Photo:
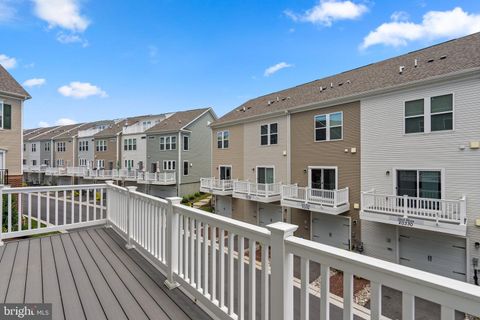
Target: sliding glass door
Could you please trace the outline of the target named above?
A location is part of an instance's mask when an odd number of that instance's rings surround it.
[[[397,170],[397,195],[402,196],[406,195],[411,197],[415,197],[437,199],[441,199],[441,172],[437,170]]]
[[[309,168],[309,183],[310,188],[314,189],[329,190],[334,190],[337,188],[336,183],[336,168]]]

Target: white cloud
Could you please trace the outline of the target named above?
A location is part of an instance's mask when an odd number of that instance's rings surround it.
[[[407,45],[410,41],[427,40],[432,40],[444,38],[454,38],[480,31],[480,14],[477,14],[465,12],[462,8],[457,7],[450,11],[429,11],[424,15],[421,23],[416,23],[405,20],[395,20],[396,16],[392,16],[392,21],[384,23],[368,34],[364,39],[360,47],[362,50],[374,45],[381,44],[391,46],[398,46]]]
[[[68,97],[72,97],[78,99],[86,98],[92,96],[98,96],[103,98],[108,96],[106,92],[99,87],[87,82],[80,82],[76,81],[58,88],[58,92],[64,96]]]
[[[322,0],[315,6],[307,10],[302,14],[298,14],[288,10],[284,13],[294,21],[307,22],[317,24],[321,24],[325,26],[331,26],[334,21],[341,20],[350,20],[358,18],[368,11],[367,5],[355,3],[351,1],[325,0]]]
[[[59,32],[56,39],[61,43],[66,44],[77,43],[81,43],[83,47],[87,47],[89,43],[88,42],[88,41],[82,38],[82,37],[77,34],[68,34],[61,32]]]
[[[281,70],[285,68],[293,67],[294,66],[285,62],[281,62],[271,66],[264,71],[264,76],[268,77]]]
[[[40,121],[38,124],[38,128],[39,127],[45,128],[43,127],[49,127],[49,123],[44,121]]]
[[[75,124],[78,122],[72,119],[66,118],[61,118],[59,119],[54,123],[57,125],[70,125]]]
[[[10,57],[4,54],[0,54],[0,64],[6,69],[11,69],[16,67],[17,63],[16,59],[12,57]]]
[[[16,14],[16,10],[11,4],[12,1],[8,0],[0,0],[0,23],[9,22],[14,19]]]
[[[25,81],[24,80],[23,86],[30,87],[41,86],[45,84],[46,83],[46,79],[42,78],[31,78],[33,79],[29,79]]]
[[[80,11],[79,0],[33,0],[35,5],[35,14],[41,19],[47,22],[50,28],[58,27],[69,30],[73,32],[82,32],[86,30],[90,23],[87,17],[81,15]]]

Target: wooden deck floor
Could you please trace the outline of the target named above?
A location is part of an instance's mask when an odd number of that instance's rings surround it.
[[[126,250],[122,239],[111,229],[99,228],[91,228],[63,234],[8,242],[0,248],[0,303],[52,303],[53,319],[180,319],[210,319],[206,314],[178,289],[170,291],[162,284],[166,278],[134,250]]]

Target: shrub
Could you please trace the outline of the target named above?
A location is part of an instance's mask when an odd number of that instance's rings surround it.
[[[189,195],[188,198],[190,200],[194,200],[195,198],[195,196],[193,195]]]
[[[195,195],[195,197],[200,197],[201,196],[200,192],[196,192]]]
[[[182,199],[181,203],[184,204],[189,202],[187,197],[183,196],[185,197],[182,197]]]

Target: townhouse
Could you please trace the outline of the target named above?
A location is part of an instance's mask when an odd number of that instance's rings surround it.
[[[465,281],[478,282],[480,251],[480,192],[476,187],[480,178],[480,172],[475,170],[480,146],[480,127],[475,123],[480,90],[480,34],[478,33],[390,59],[253,99],[236,108],[212,124],[214,148],[212,154],[212,178],[202,179],[201,190],[215,194],[217,213],[262,225],[265,220],[283,220],[299,225],[297,235],[338,247],[357,251],[394,262]],[[263,218],[265,202],[277,207]],[[282,181],[280,189],[276,184]]]
[[[13,186],[21,186],[23,178],[22,166],[23,152],[23,111],[24,101],[32,98],[19,83],[6,71],[4,67],[0,65],[0,184],[9,184]]]
[[[211,130],[209,126],[217,117],[211,107],[191,110],[176,112],[149,129],[145,131],[146,137],[146,168],[147,173],[160,175],[166,178],[155,184],[147,184],[149,193],[160,197],[175,196],[181,196],[194,193],[199,191],[200,177],[209,176],[212,150],[211,139]]]
[[[115,121],[106,120],[92,123],[88,128],[83,128],[77,132],[77,138],[78,151],[77,156],[77,166],[85,168],[95,168],[95,159],[94,136],[98,133],[110,126],[114,125]]]

